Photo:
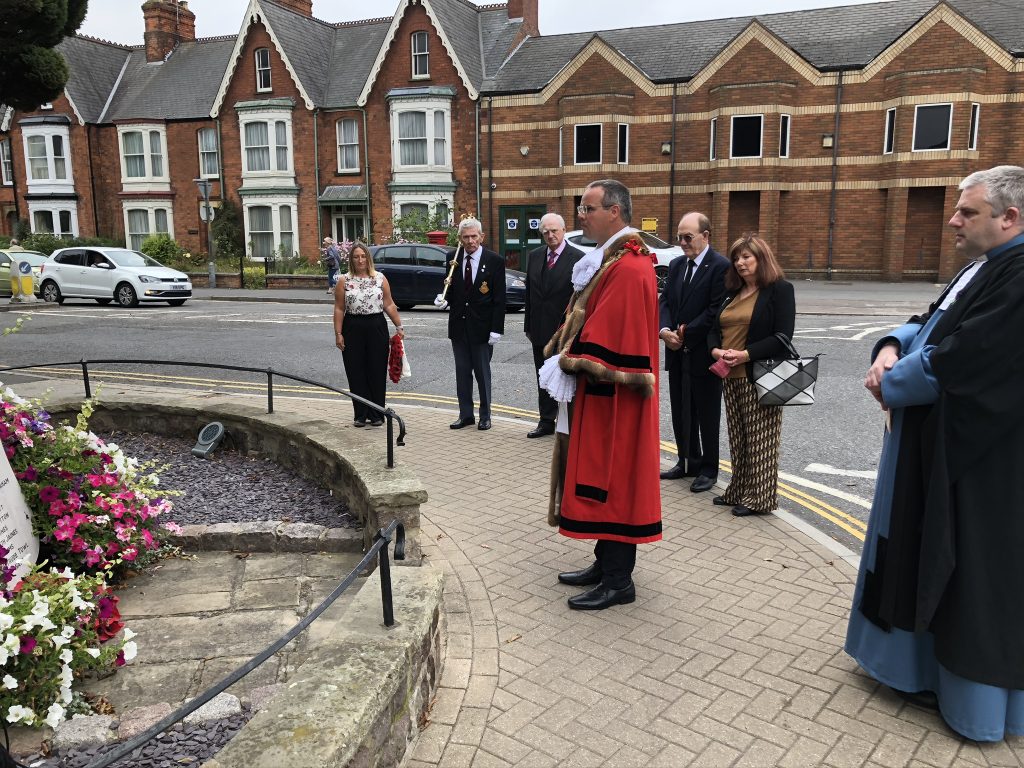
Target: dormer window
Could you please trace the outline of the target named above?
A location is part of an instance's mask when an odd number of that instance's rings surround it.
[[[267,92],[272,90],[271,79],[270,52],[268,48],[260,48],[255,50],[256,88],[258,92]]]
[[[413,33],[411,37],[412,55],[412,77],[415,79],[422,79],[429,78],[429,62],[428,37],[426,32],[421,31]]]

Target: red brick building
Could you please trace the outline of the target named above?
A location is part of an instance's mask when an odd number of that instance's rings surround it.
[[[895,280],[947,278],[958,267],[945,227],[960,179],[980,167],[1021,162],[1024,139],[1016,125],[1024,83],[1024,1],[911,0],[588,33],[539,36],[536,0],[512,0],[506,5],[476,6],[462,0],[406,0],[391,18],[331,25],[312,18],[312,0],[251,0],[239,36],[195,40],[193,14],[182,0],[146,1],[146,45],[132,48],[79,37],[61,43],[72,73],[65,95],[36,113],[5,113],[0,129],[3,174],[0,203],[4,232],[20,217],[36,228],[71,234],[116,236],[135,246],[150,232],[166,231],[191,250],[206,250],[197,177],[209,179],[215,204],[225,196],[241,205],[253,256],[279,251],[315,254],[322,236],[382,238],[390,234],[392,217],[411,210],[475,212],[485,225],[486,239],[517,267],[523,252],[541,243],[533,225],[544,211],[558,211],[573,228],[575,206],[587,182],[599,177],[618,177],[634,192],[634,221],[668,238],[681,214],[696,208],[711,215],[714,245],[721,250],[743,231],[757,230],[773,243],[790,273]]]

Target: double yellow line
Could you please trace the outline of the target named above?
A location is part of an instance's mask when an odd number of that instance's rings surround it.
[[[90,369],[90,377],[98,380],[164,384],[175,383],[202,386],[223,386],[246,392],[266,392],[266,382],[247,382],[199,377],[189,377],[152,373]],[[779,495],[806,509],[863,542],[866,534],[866,523],[788,483],[778,482]],[[457,405],[457,398],[440,395],[391,391],[388,395],[390,400],[450,405]],[[343,397],[327,393],[320,388],[306,385],[275,383],[275,393],[298,395],[318,395],[328,397]],[[21,372],[65,378],[81,378],[81,370],[77,368],[55,368],[41,367]],[[526,418],[537,418],[535,411],[508,406],[492,404],[492,412]],[[676,455],[676,445],[668,441],[661,441],[660,446],[667,453]],[[731,474],[732,468],[731,461],[720,460],[720,469]]]

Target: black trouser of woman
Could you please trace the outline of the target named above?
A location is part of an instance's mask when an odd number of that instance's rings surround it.
[[[383,313],[359,315],[345,312],[342,328],[345,344],[343,360],[350,391],[383,407],[385,403],[385,394],[389,347],[389,340],[387,324]],[[353,400],[354,418],[372,421],[382,420],[383,416],[360,402]]]

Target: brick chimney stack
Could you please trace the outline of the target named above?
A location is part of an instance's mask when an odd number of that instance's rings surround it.
[[[312,18],[312,0],[271,0],[276,4],[286,8],[296,13]]]
[[[145,23],[144,37],[147,61],[152,62],[163,61],[179,42],[195,40],[195,15],[188,7],[187,0],[149,0],[142,5]]]
[[[526,36],[539,36],[538,9],[539,0],[507,0],[507,12],[509,20],[522,19],[523,25],[516,39],[520,40]]]

